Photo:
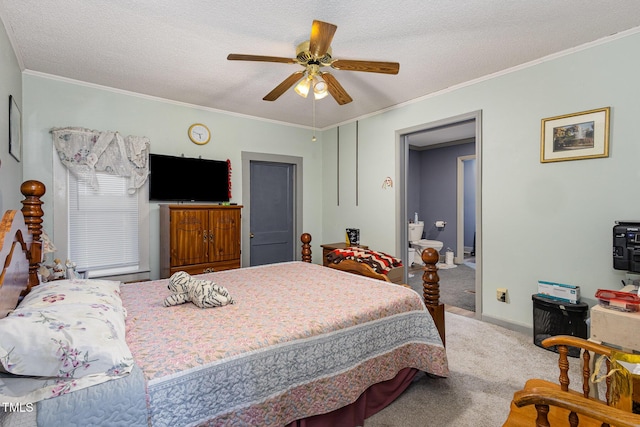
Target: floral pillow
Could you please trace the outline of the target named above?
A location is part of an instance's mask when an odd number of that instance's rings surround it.
[[[68,378],[77,378],[97,374],[120,376],[129,372],[133,365],[133,358],[125,340],[125,325],[123,313],[119,310],[101,303],[77,304],[53,305],[46,309],[18,308],[8,316],[0,320],[0,362],[5,372],[16,375]]]
[[[116,309],[114,310],[127,314],[124,310],[120,296],[120,286],[121,282],[117,281],[90,279],[75,279],[71,280],[61,280],[44,283],[32,288],[28,295],[19,303],[18,308],[49,308],[60,305],[79,304],[101,304]]]

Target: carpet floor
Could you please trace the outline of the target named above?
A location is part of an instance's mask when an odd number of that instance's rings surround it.
[[[408,427],[417,426],[500,427],[507,418],[513,393],[522,388],[528,378],[539,378],[557,382],[558,374],[558,354],[533,345],[533,337],[474,319],[446,312],[445,316],[447,352],[450,374],[449,378],[436,378],[423,374],[419,375],[401,396],[389,406],[365,421],[364,427]],[[570,370],[571,388],[581,390],[580,359],[570,358]]]

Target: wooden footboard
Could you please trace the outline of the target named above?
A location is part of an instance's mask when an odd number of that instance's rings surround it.
[[[378,273],[372,268],[368,265],[363,263],[347,259],[345,259],[338,263],[332,263],[328,264],[328,267],[339,270],[361,275],[372,278],[384,281],[391,282],[387,275]]]
[[[439,331],[443,344],[445,344],[445,329],[444,304],[439,302],[439,280],[437,264],[439,260],[439,254],[434,248],[428,248],[422,251],[421,257],[425,265],[423,268],[423,297],[427,308],[430,312]]]

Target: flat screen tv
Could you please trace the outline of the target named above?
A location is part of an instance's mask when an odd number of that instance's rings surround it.
[[[150,172],[149,181],[149,199],[153,201],[182,201],[205,202],[229,202],[229,169],[227,161],[190,158],[156,154],[150,154],[149,165]]]

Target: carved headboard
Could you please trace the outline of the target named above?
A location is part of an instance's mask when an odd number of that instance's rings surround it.
[[[14,309],[20,298],[28,293],[31,287],[38,285],[39,281],[37,271],[42,258],[42,243],[40,238],[42,231],[42,218],[43,214],[41,197],[45,192],[45,185],[38,181],[26,181],[21,186],[21,192],[25,197],[21,211],[9,210],[4,213],[0,222],[0,265],[2,269],[0,273],[0,318],[5,316],[9,311]]]
[[[11,210],[5,212],[0,222],[0,262],[2,266],[2,270],[0,273],[0,318],[5,317],[9,311],[13,310],[17,304],[22,292],[26,289],[28,282],[29,265],[28,256],[28,246],[24,239],[28,236],[28,232],[23,220],[22,215],[19,211]]]

